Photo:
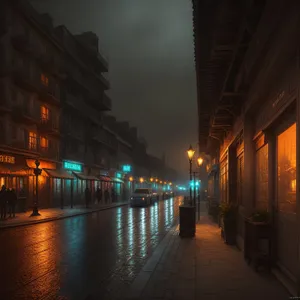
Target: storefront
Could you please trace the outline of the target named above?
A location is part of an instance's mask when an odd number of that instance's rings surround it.
[[[270,99],[261,110],[256,119],[256,125],[255,154],[256,160],[255,209],[265,209],[269,211],[274,221],[274,227],[276,234],[276,245],[275,249],[277,264],[279,268],[284,274],[295,282],[297,277],[299,260],[298,259],[298,235],[299,233],[297,220],[300,216],[297,216],[296,201],[297,192],[296,187],[296,164],[297,145],[296,122],[297,118],[296,114],[298,102],[295,86],[297,77],[292,68],[289,69],[282,81],[274,84],[275,89],[270,95]]]

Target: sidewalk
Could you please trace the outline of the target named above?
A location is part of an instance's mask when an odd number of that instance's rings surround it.
[[[170,232],[158,247],[143,269],[132,284],[126,299],[135,299],[152,300],[156,299],[189,300],[194,300],[198,299],[205,300],[265,300],[269,299],[282,300],[289,299],[290,295],[274,277],[266,273],[257,273],[244,261],[242,253],[236,248],[225,244],[220,236],[220,229],[206,216],[201,216],[200,224],[197,224],[197,231],[195,239],[181,239],[178,235],[178,227]]]
[[[120,202],[106,205],[102,205],[94,204],[89,207],[91,208],[85,208],[85,206],[77,206],[73,208],[63,208],[65,209],[58,208],[40,209],[39,211],[42,216],[30,217],[31,211],[24,213],[16,213],[16,218],[8,218],[5,220],[0,220],[0,229],[21,226],[34,224],[51,221],[71,217],[81,215],[112,208],[126,205],[128,204],[127,200],[126,202]]]

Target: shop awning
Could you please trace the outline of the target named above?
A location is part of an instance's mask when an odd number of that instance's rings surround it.
[[[107,176],[100,176],[99,179],[100,181],[111,182],[111,178]]]
[[[61,170],[57,170],[43,169],[49,177],[55,178],[66,179],[74,179],[74,177],[72,175],[65,171]]]
[[[79,173],[73,172],[73,173],[77,178],[82,180],[99,181],[99,179],[97,177],[93,176],[86,175]]]
[[[124,181],[118,178],[114,177],[111,179],[111,180],[116,183],[124,183]]]

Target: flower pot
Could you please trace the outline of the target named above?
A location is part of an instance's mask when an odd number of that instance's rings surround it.
[[[222,228],[223,230],[223,234],[225,243],[229,245],[235,245],[236,243],[236,220],[233,218],[223,218],[222,222],[223,224]]]

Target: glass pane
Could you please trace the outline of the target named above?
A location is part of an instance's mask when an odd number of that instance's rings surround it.
[[[296,213],[296,124],[294,124],[281,134],[277,137],[277,162],[278,184],[278,210],[283,212]]]
[[[256,189],[255,208],[261,210],[268,209],[268,145],[265,145],[259,149],[256,153]]]

